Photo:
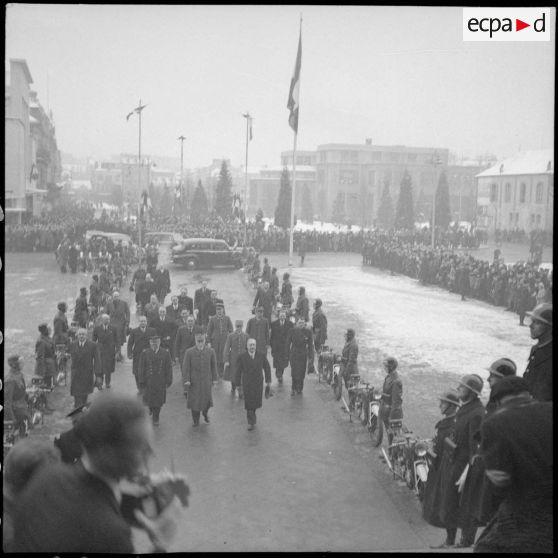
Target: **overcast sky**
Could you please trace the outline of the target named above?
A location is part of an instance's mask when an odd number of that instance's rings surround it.
[[[287,96],[296,56],[300,15],[302,11],[302,60],[298,149],[314,149],[324,143],[362,143],[370,136],[375,144],[441,147],[469,156],[488,151],[504,158],[520,150],[553,147],[555,11],[550,42],[462,42],[462,9],[454,7],[228,6],[151,6],[31,5],[19,4],[6,7],[6,58],[26,59],[41,103],[53,110],[59,149],[77,156],[105,157],[124,152],[137,152],[138,118],[124,119],[140,100],[148,105],[142,116],[142,152],[161,156],[180,156],[179,135],[184,134],[184,167],[206,166],[215,158],[229,157],[235,166],[245,163],[245,120],[240,114],[248,109],[255,118],[248,165],[280,165],[280,151],[292,149],[293,136],[288,124]]]

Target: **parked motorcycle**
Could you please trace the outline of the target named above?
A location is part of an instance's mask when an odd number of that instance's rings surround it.
[[[56,366],[57,370],[56,383],[58,385],[67,385],[67,365],[70,354],[66,350],[66,344],[56,344],[55,348]]]
[[[333,356],[333,362],[331,378],[331,384],[334,394],[335,400],[338,401],[341,399],[342,393],[343,384],[344,380],[342,374],[342,356],[334,353]]]
[[[29,415],[31,418],[31,425],[44,424],[44,416],[48,411],[48,404],[47,395],[53,390],[53,386],[47,384],[42,377],[33,377],[31,381],[31,385],[26,389],[28,400]]]
[[[425,489],[429,471],[433,457],[428,445],[431,440],[428,439],[424,440],[414,440],[413,447],[412,463],[408,463],[407,468],[409,472],[406,479],[408,488],[413,489],[418,498],[422,502],[424,498]]]
[[[382,396],[382,391],[375,388],[368,384],[362,393],[361,419],[361,423],[367,428],[374,447],[378,447],[381,443],[383,438],[383,424],[380,418],[380,408]]]
[[[324,382],[331,383],[333,367],[333,351],[327,345],[323,345],[320,353],[318,356],[318,380],[320,384],[323,380]]]

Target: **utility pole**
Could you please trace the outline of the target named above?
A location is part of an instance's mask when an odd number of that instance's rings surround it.
[[[436,203],[436,197],[438,186],[439,177],[438,176],[438,170],[437,168],[442,162],[436,150],[432,156],[431,164],[432,163],[435,169],[434,176],[434,190],[432,210],[432,221],[431,242],[431,246],[433,250],[435,247],[435,225]]]
[[[180,169],[180,190],[181,202],[184,202],[183,197],[183,144],[186,137],[182,135],[177,138],[179,139],[181,143],[181,148]],[[185,203],[187,204],[189,200],[186,200]],[[188,209],[187,205],[185,209]]]
[[[246,118],[246,140],[245,163],[245,178],[244,201],[244,246],[246,246],[247,238],[247,221],[248,199],[248,148],[251,134],[250,132],[252,117],[248,111],[242,114],[243,117]]]

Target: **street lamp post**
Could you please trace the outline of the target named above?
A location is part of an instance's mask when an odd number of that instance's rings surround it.
[[[247,221],[248,199],[248,149],[250,137],[250,126],[252,117],[248,111],[242,114],[243,117],[246,118],[246,144],[245,167],[245,178],[244,201],[244,246],[246,246],[247,238]]]
[[[432,212],[432,221],[431,242],[431,246],[433,250],[435,247],[435,225],[436,203],[436,196],[438,185],[439,178],[438,175],[437,166],[441,165],[442,161],[437,152],[432,155],[431,163],[435,166],[434,181],[433,199]]]
[[[142,110],[148,105],[142,105],[140,99],[137,107],[134,108],[127,116],[127,121],[134,113],[138,114],[138,189],[140,201],[142,199],[141,180],[141,169],[142,165],[141,156],[141,116]],[[141,207],[138,213],[138,224],[139,262],[140,267],[142,262],[142,257],[141,226]]]
[[[179,139],[181,143],[181,147],[180,168],[180,190],[181,202],[184,202],[183,198],[182,200],[183,194],[183,144],[186,137],[182,135],[177,138]],[[187,204],[189,200],[186,200],[185,203]],[[185,209],[188,209],[187,205]]]

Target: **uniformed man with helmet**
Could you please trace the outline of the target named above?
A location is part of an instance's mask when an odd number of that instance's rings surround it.
[[[497,403],[492,396],[492,391],[494,387],[502,378],[517,375],[517,366],[513,360],[504,357],[496,360],[487,369],[489,373],[488,382],[491,389],[490,397],[486,407],[486,411],[487,415],[491,414],[497,407]]]
[[[529,326],[530,330],[531,338],[539,341],[531,349],[527,368],[523,376],[529,387],[529,391],[534,399],[541,401],[553,401],[552,388],[552,303],[542,303],[535,307],[533,311],[526,314],[532,320]]]
[[[383,362],[384,369],[386,373],[382,390],[382,397],[380,411],[380,416],[383,421],[388,433],[388,443],[391,444],[393,439],[394,433],[393,431],[394,427],[400,428],[403,417],[402,406],[403,385],[397,370],[398,366],[398,362],[395,357],[389,356]]]

